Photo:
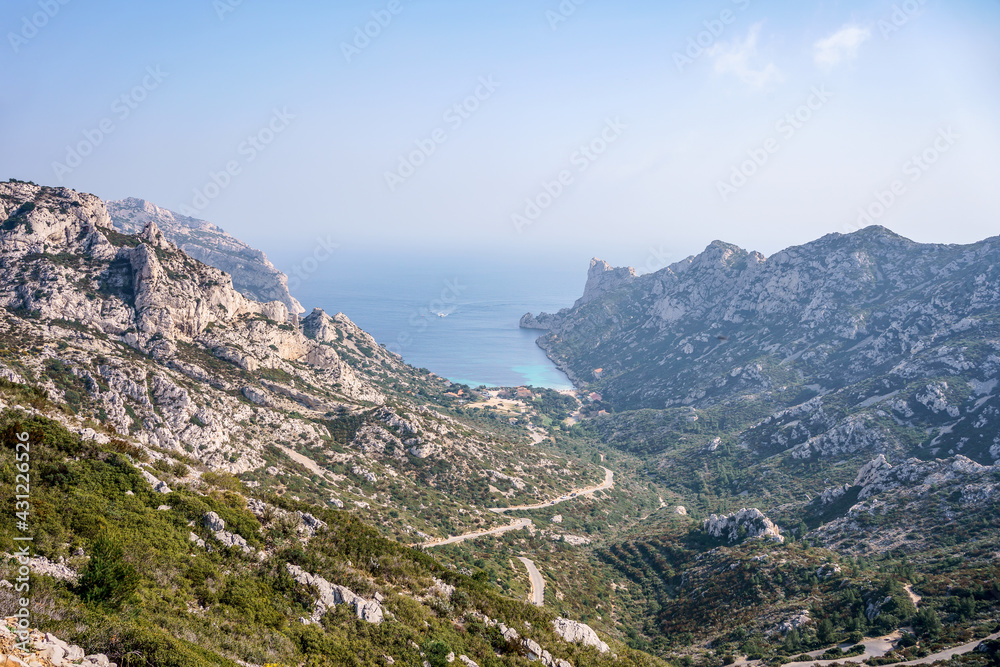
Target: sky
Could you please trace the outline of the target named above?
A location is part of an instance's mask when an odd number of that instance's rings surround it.
[[[535,262],[595,257],[651,270],[699,251],[716,238],[767,254],[829,234],[878,223],[921,242],[967,243],[997,234],[1000,209],[1000,2],[995,0],[817,1],[718,0],[668,3],[633,0],[386,0],[337,2],[238,0],[102,0],[7,0],[0,8],[0,175],[87,191],[109,200],[133,196],[213,222],[259,248],[294,261],[330,244],[355,257],[409,252],[428,257],[493,254]]]

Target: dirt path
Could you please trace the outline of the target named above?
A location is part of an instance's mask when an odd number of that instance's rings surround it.
[[[333,473],[321,467],[313,460],[289,448],[279,444],[274,445],[295,462],[303,466],[311,472],[322,477],[328,477]]]
[[[529,429],[529,435],[532,441],[532,445],[536,445],[541,443],[548,439],[548,436],[537,430],[533,429]]]
[[[882,657],[891,651],[895,646],[896,641],[901,637],[901,633],[897,631],[891,635],[881,638],[864,640],[860,643],[865,646],[865,653],[857,656],[832,660],[811,660],[807,662],[797,662],[787,663],[782,667],[811,667],[815,665],[823,667],[837,663],[860,663],[872,657]],[[938,661],[948,660],[953,657],[973,651],[981,642],[1000,638],[1000,633],[995,633],[984,639],[980,639],[911,661],[895,663],[890,667],[905,667],[931,664]],[[822,655],[823,649],[807,654],[816,657]],[[849,648],[851,645],[845,644],[841,648]]]
[[[986,638],[977,640],[919,659],[911,661],[899,663],[899,666],[923,665],[942,660],[948,660],[957,655],[962,655],[974,651],[977,646],[984,641],[995,640],[1000,638],[1000,633],[995,633]]]
[[[913,602],[914,606],[918,607],[923,597],[913,592],[912,585],[908,584],[904,586],[904,588],[912,602]]]
[[[896,643],[902,636],[901,632],[897,631],[889,635],[878,638],[866,638],[858,643],[865,647],[865,652],[861,655],[831,660],[815,660],[787,663],[781,667],[811,667],[815,665],[825,666],[835,663],[861,663],[871,657],[882,657],[888,653],[894,648]],[[806,654],[816,658],[820,657],[825,649],[820,649]],[[854,644],[840,644],[841,649],[850,648]]]
[[[531,519],[523,518],[514,521],[508,525],[482,531],[478,531],[436,540],[431,540],[423,543],[418,546],[429,547],[433,547],[459,543],[468,540],[489,535],[499,535],[514,530],[518,530],[526,528],[532,524]]]
[[[525,510],[538,509],[553,506],[580,496],[590,495],[598,491],[610,489],[614,486],[614,472],[604,467],[605,472],[605,479],[602,484],[595,486],[570,492],[556,499],[531,505],[526,505],[501,508],[490,508],[489,511],[497,513],[503,513],[518,510]]]
[[[525,566],[528,572],[531,585],[531,602],[537,606],[543,606],[544,602],[544,580],[533,561],[525,557],[517,557]]]

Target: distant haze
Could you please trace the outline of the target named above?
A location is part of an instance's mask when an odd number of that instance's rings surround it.
[[[245,241],[281,257],[284,271],[332,242],[348,255],[406,251],[431,254],[492,254],[579,264],[581,283],[589,256],[652,269],[696,252],[716,238],[767,253],[873,221],[919,241],[965,243],[998,233],[1000,131],[1000,3],[993,1],[890,0],[803,3],[730,0],[673,3],[498,0],[383,0],[345,3],[182,0],[166,3],[11,0],[0,7],[4,95],[0,110],[0,175],[90,191],[106,199],[134,196],[214,222]]]

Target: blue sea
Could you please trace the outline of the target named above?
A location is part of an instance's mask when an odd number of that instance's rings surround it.
[[[568,378],[551,363],[535,342],[541,332],[521,329],[517,325],[523,313],[553,312],[571,305],[582,293],[586,278],[587,262],[582,260],[557,264],[547,261],[530,262],[468,256],[430,258],[423,254],[397,255],[347,253],[321,264],[303,280],[290,280],[293,295],[309,310],[319,306],[331,314],[343,312],[389,349],[401,355],[409,364],[429,370],[452,381],[473,385],[504,386],[530,385],[560,389],[573,388]],[[293,253],[272,256],[277,267],[292,274],[297,266]]]

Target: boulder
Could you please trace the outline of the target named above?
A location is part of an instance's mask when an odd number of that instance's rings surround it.
[[[206,514],[203,518],[203,525],[210,530],[214,532],[217,531],[224,531],[226,527],[226,523],[218,514],[213,511]]]
[[[713,537],[726,539],[731,543],[744,539],[769,539],[780,543],[785,540],[777,526],[758,509],[754,508],[749,509],[745,508],[733,514],[721,516],[713,514],[704,522],[704,530]]]
[[[553,621],[555,632],[567,642],[576,643],[597,648],[602,653],[607,653],[610,649],[608,645],[600,639],[596,632],[588,625],[560,617]]]

